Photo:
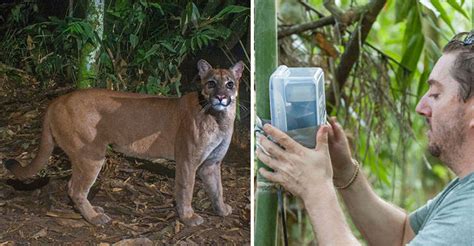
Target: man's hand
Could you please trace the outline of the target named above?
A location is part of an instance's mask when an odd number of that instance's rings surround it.
[[[263,150],[257,147],[256,155],[260,160],[275,171],[271,172],[263,168],[259,169],[261,175],[273,182],[281,184],[287,190],[300,197],[304,200],[307,195],[315,193],[322,184],[325,188],[329,184],[332,188],[332,180],[333,174],[329,152],[328,143],[328,134],[330,130],[330,126],[325,125],[321,126],[317,134],[317,145],[315,149],[306,148],[295,141],[278,129],[268,124],[263,128],[267,135],[271,136],[280,146],[272,142],[262,135],[258,140],[260,145],[268,152],[268,156]]]
[[[355,167],[352,162],[351,151],[348,142],[347,138],[340,124],[337,122],[335,117],[331,117],[329,121],[331,127],[329,133],[329,149],[334,175],[334,181],[337,186],[345,185],[350,179],[354,172]]]
[[[331,127],[327,125],[320,126],[317,135],[317,144],[315,149],[311,149],[304,147],[279,130],[267,124],[264,127],[264,131],[276,141],[280,146],[272,142],[263,136],[259,137],[259,146],[256,153],[258,158],[274,170],[274,172],[270,172],[263,168],[259,169],[261,175],[273,182],[281,184],[285,189],[302,198],[309,216],[313,225],[313,229],[318,239],[318,245],[360,245],[351,232],[345,220],[337,199],[336,191],[333,185],[333,173],[328,143],[328,137]],[[267,153],[261,150],[265,149]]]

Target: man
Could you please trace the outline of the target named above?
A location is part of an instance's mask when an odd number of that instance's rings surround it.
[[[264,125],[264,131],[283,147],[281,148],[263,136],[259,136],[258,140],[261,147],[256,150],[257,157],[275,171],[271,172],[261,168],[260,173],[269,180],[281,184],[289,191],[302,198],[313,225],[314,230],[321,245],[359,245],[346,222],[337,199],[335,185],[339,191],[354,223],[370,245],[456,245],[474,245],[474,30],[469,33],[461,33],[445,46],[442,57],[438,60],[429,77],[429,89],[417,105],[416,111],[425,118],[428,124],[429,152],[445,163],[458,176],[443,191],[425,205],[409,215],[404,211],[383,200],[374,193],[356,161],[352,159],[347,139],[340,125],[332,118],[329,126],[322,126],[317,134],[317,145],[315,149],[304,148],[279,130],[269,125]],[[458,38],[468,35],[463,42]]]

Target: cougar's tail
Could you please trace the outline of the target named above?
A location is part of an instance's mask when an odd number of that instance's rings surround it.
[[[32,162],[27,167],[22,167],[20,163],[13,159],[9,159],[4,161],[4,166],[20,180],[25,179],[32,177],[42,169],[46,165],[51,154],[54,148],[54,142],[50,126],[50,121],[49,110],[47,110],[43,121],[43,125],[41,138],[38,152]]]

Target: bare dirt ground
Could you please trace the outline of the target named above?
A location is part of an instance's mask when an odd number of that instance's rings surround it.
[[[67,195],[67,182],[71,174],[69,160],[58,147],[50,158],[48,167],[40,173],[36,182],[47,184],[28,191],[18,190],[25,187],[11,180],[12,176],[4,168],[2,163],[0,167],[0,245],[47,245],[77,244],[81,245],[112,244],[127,239],[147,238],[157,245],[168,244],[197,245],[250,245],[250,185],[249,144],[245,142],[247,130],[239,128],[235,133],[236,137],[223,163],[222,176],[226,202],[233,207],[233,214],[224,218],[214,215],[210,201],[199,179],[196,184],[193,203],[195,211],[205,219],[204,224],[194,227],[185,226],[178,221],[173,197],[174,177],[174,162],[165,160],[159,163],[155,163],[127,157],[109,150],[106,164],[91,191],[90,197],[92,205],[101,206],[112,219],[112,223],[99,227],[88,224],[73,207]],[[34,157],[38,145],[41,128],[42,113],[50,100],[68,91],[60,89],[45,91],[20,85],[16,82],[7,81],[0,78],[0,160],[14,158],[26,164]]]

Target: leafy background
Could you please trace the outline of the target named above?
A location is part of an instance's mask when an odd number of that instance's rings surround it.
[[[207,54],[204,58],[223,57],[224,59],[214,59],[222,68],[241,60],[249,64],[248,43],[249,5],[248,1],[201,1],[181,0],[175,1],[115,0],[105,1],[105,30],[103,40],[99,40],[91,25],[84,20],[87,1],[64,1],[12,1],[8,4],[0,4],[0,61],[3,65],[1,72],[15,76],[19,69],[34,77],[43,88],[58,85],[74,84],[77,79],[78,61],[81,49],[87,43],[101,46],[99,61],[99,73],[93,86],[152,94],[171,95],[180,95],[181,80],[191,78],[197,73],[194,60]],[[194,74],[182,76],[183,63],[189,63],[191,59],[194,63]],[[244,78],[245,90],[249,89],[248,78]]]
[[[437,0],[407,1],[388,0],[378,16],[365,43],[361,45],[361,52],[343,88],[335,88],[335,69],[352,33],[359,31],[356,24],[346,26],[335,24],[295,33],[279,39],[279,63],[291,66],[318,66],[324,68],[327,85],[327,93],[336,95],[337,100],[335,105],[329,105],[332,110],[330,114],[336,116],[344,127],[351,141],[355,156],[363,165],[364,171],[378,195],[410,212],[419,207],[441,190],[454,176],[439,160],[432,158],[426,150],[427,142],[425,120],[414,112],[416,104],[428,88],[427,78],[435,62],[441,55],[442,48],[456,33],[472,30],[472,1],[441,1]],[[278,11],[278,27],[280,32],[303,23],[310,23],[332,14],[325,8],[322,0],[280,0]],[[297,244],[311,244],[314,240],[311,227],[300,202],[290,197],[287,201],[287,213],[289,224],[290,242]],[[343,12],[353,8],[360,8],[370,1],[341,0],[334,3]]]

